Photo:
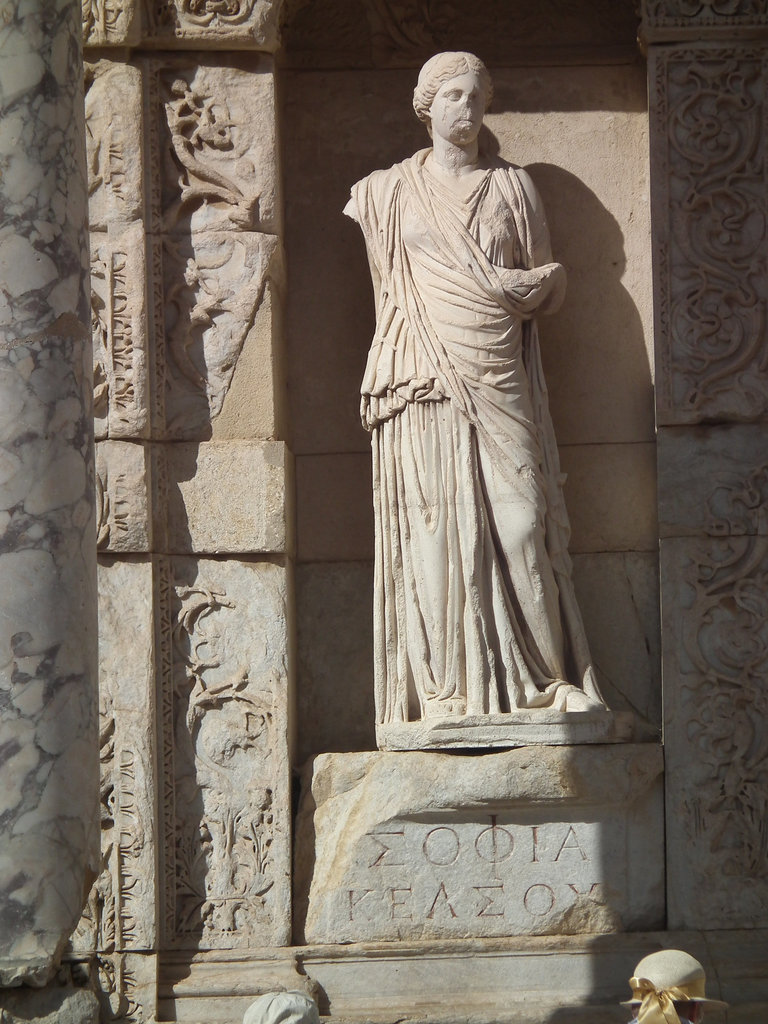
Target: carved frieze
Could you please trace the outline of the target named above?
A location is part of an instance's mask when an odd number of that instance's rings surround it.
[[[276,155],[274,93],[271,58],[263,57],[245,67],[204,65],[178,58],[162,61],[150,59],[145,63],[151,115],[150,144],[158,185],[153,193],[153,231],[187,235],[191,232],[210,229],[271,232],[277,230],[276,191]]]
[[[652,95],[652,179],[654,183],[657,316],[657,414],[661,424],[758,420],[768,414],[768,350],[766,343],[768,182],[764,125],[766,113],[766,55],[761,49],[704,47],[653,48],[650,64]]]
[[[144,0],[144,43],[155,46],[185,48],[191,47],[249,49],[273,53],[279,44],[279,23],[283,0]]]
[[[185,948],[233,948],[287,943],[290,930],[289,769],[286,742],[287,678],[287,644],[285,570],[275,565],[175,558],[162,561],[158,598],[160,641],[164,649],[161,684],[163,779],[162,798],[165,928],[167,942]]]
[[[82,14],[83,42],[85,47],[129,46],[137,44],[139,40],[139,22],[138,5],[136,0],[82,0]]]
[[[155,803],[154,741],[155,725],[153,620],[151,611],[152,573],[151,562],[128,562],[103,558],[99,568],[99,727],[101,774],[100,791],[101,805],[102,871],[92,888],[72,944],[76,952],[119,953],[123,951],[152,949],[156,940]]]
[[[418,67],[434,52],[447,49],[468,49],[483,55],[483,59],[495,67],[545,62],[556,54],[558,62],[580,61],[588,54],[594,59],[623,55],[631,57],[636,47],[637,14],[633,0],[596,0],[588,5],[578,0],[543,0],[534,6],[521,0],[486,0],[481,4],[458,3],[452,0],[286,0],[284,48],[286,62],[294,66],[331,67]]]
[[[644,26],[650,30],[677,29],[697,30],[722,27],[727,28],[746,26],[763,26],[768,23],[768,6],[765,0],[643,0]]]
[[[97,542],[100,551],[119,552],[145,552],[152,549],[152,536],[149,493],[149,458],[146,448],[141,444],[118,441],[101,441],[96,446],[96,490]]]
[[[766,858],[765,823],[768,813],[768,745],[764,725],[768,709],[765,680],[768,669],[768,536],[669,541],[662,544],[664,631],[669,638],[665,655],[665,719],[667,795],[669,926],[675,928],[747,928],[757,926],[768,910],[768,862]]]
[[[152,954],[126,953],[99,954],[94,963],[96,992],[101,1006],[101,1021],[105,1024],[152,1024],[157,1014],[157,956]]]
[[[91,250],[91,321],[94,357],[94,424],[97,438],[147,437],[149,433],[149,387],[147,359],[146,293],[143,225],[137,221],[106,232],[92,231],[90,236]]]
[[[280,276],[280,252],[278,239],[273,236],[231,232],[204,232],[183,240],[172,236],[165,239],[162,252],[163,293],[161,310],[155,310],[155,322],[165,324],[164,346],[158,346],[157,357],[163,364],[158,373],[164,380],[165,437],[174,438],[205,438],[211,436],[211,423],[221,412],[244,345],[249,338],[268,278]]]
[[[144,158],[141,72],[132,65],[106,60],[86,65],[85,87],[86,144],[87,148],[90,230],[105,230],[109,224],[116,221],[121,223],[141,219],[143,212],[143,195],[142,178]]]

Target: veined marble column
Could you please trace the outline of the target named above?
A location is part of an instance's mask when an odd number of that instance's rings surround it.
[[[7,0],[0,23],[0,765],[0,985],[46,983],[76,922],[98,864],[97,654],[90,319],[88,293],[87,205],[82,85],[81,12],[78,0]]]

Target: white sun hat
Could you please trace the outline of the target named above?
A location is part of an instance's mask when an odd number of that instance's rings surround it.
[[[708,1008],[725,1008],[729,1005],[721,1000],[708,999],[705,994],[706,973],[701,963],[683,950],[668,949],[653,953],[643,958],[636,966],[633,977],[629,979],[633,999],[620,1004],[627,1007],[641,1006],[638,1016],[638,1024],[679,1024],[679,1019],[674,1009],[674,1002],[692,1002]]]

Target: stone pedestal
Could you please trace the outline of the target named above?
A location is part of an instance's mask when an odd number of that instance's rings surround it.
[[[471,749],[487,748],[510,749],[535,744],[558,746],[562,745],[615,743],[632,739],[634,729],[634,716],[628,712],[614,713],[604,709],[579,712],[564,712],[547,709],[524,709],[502,714],[427,718],[411,722],[377,725],[376,734],[379,747],[384,750]]]
[[[90,324],[88,300],[87,201],[83,118],[80,4],[70,1],[11,3],[5,4],[0,33],[0,212],[0,528],[0,748],[3,752],[3,781],[0,808],[0,985],[45,984],[78,920],[88,887],[98,867],[98,798],[95,539]]]
[[[658,745],[630,745],[594,747],[537,747],[477,756],[409,752],[320,755],[308,768],[297,826],[298,915],[307,943],[458,938],[637,930],[659,927],[664,919],[663,816],[661,785],[662,759]]]

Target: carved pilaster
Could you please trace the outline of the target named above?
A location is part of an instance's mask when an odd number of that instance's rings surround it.
[[[238,949],[288,943],[290,934],[290,813],[287,720],[289,661],[285,570],[275,565],[186,558],[162,559],[157,605],[159,641],[162,647],[161,716],[163,871],[165,944],[198,949]]]

